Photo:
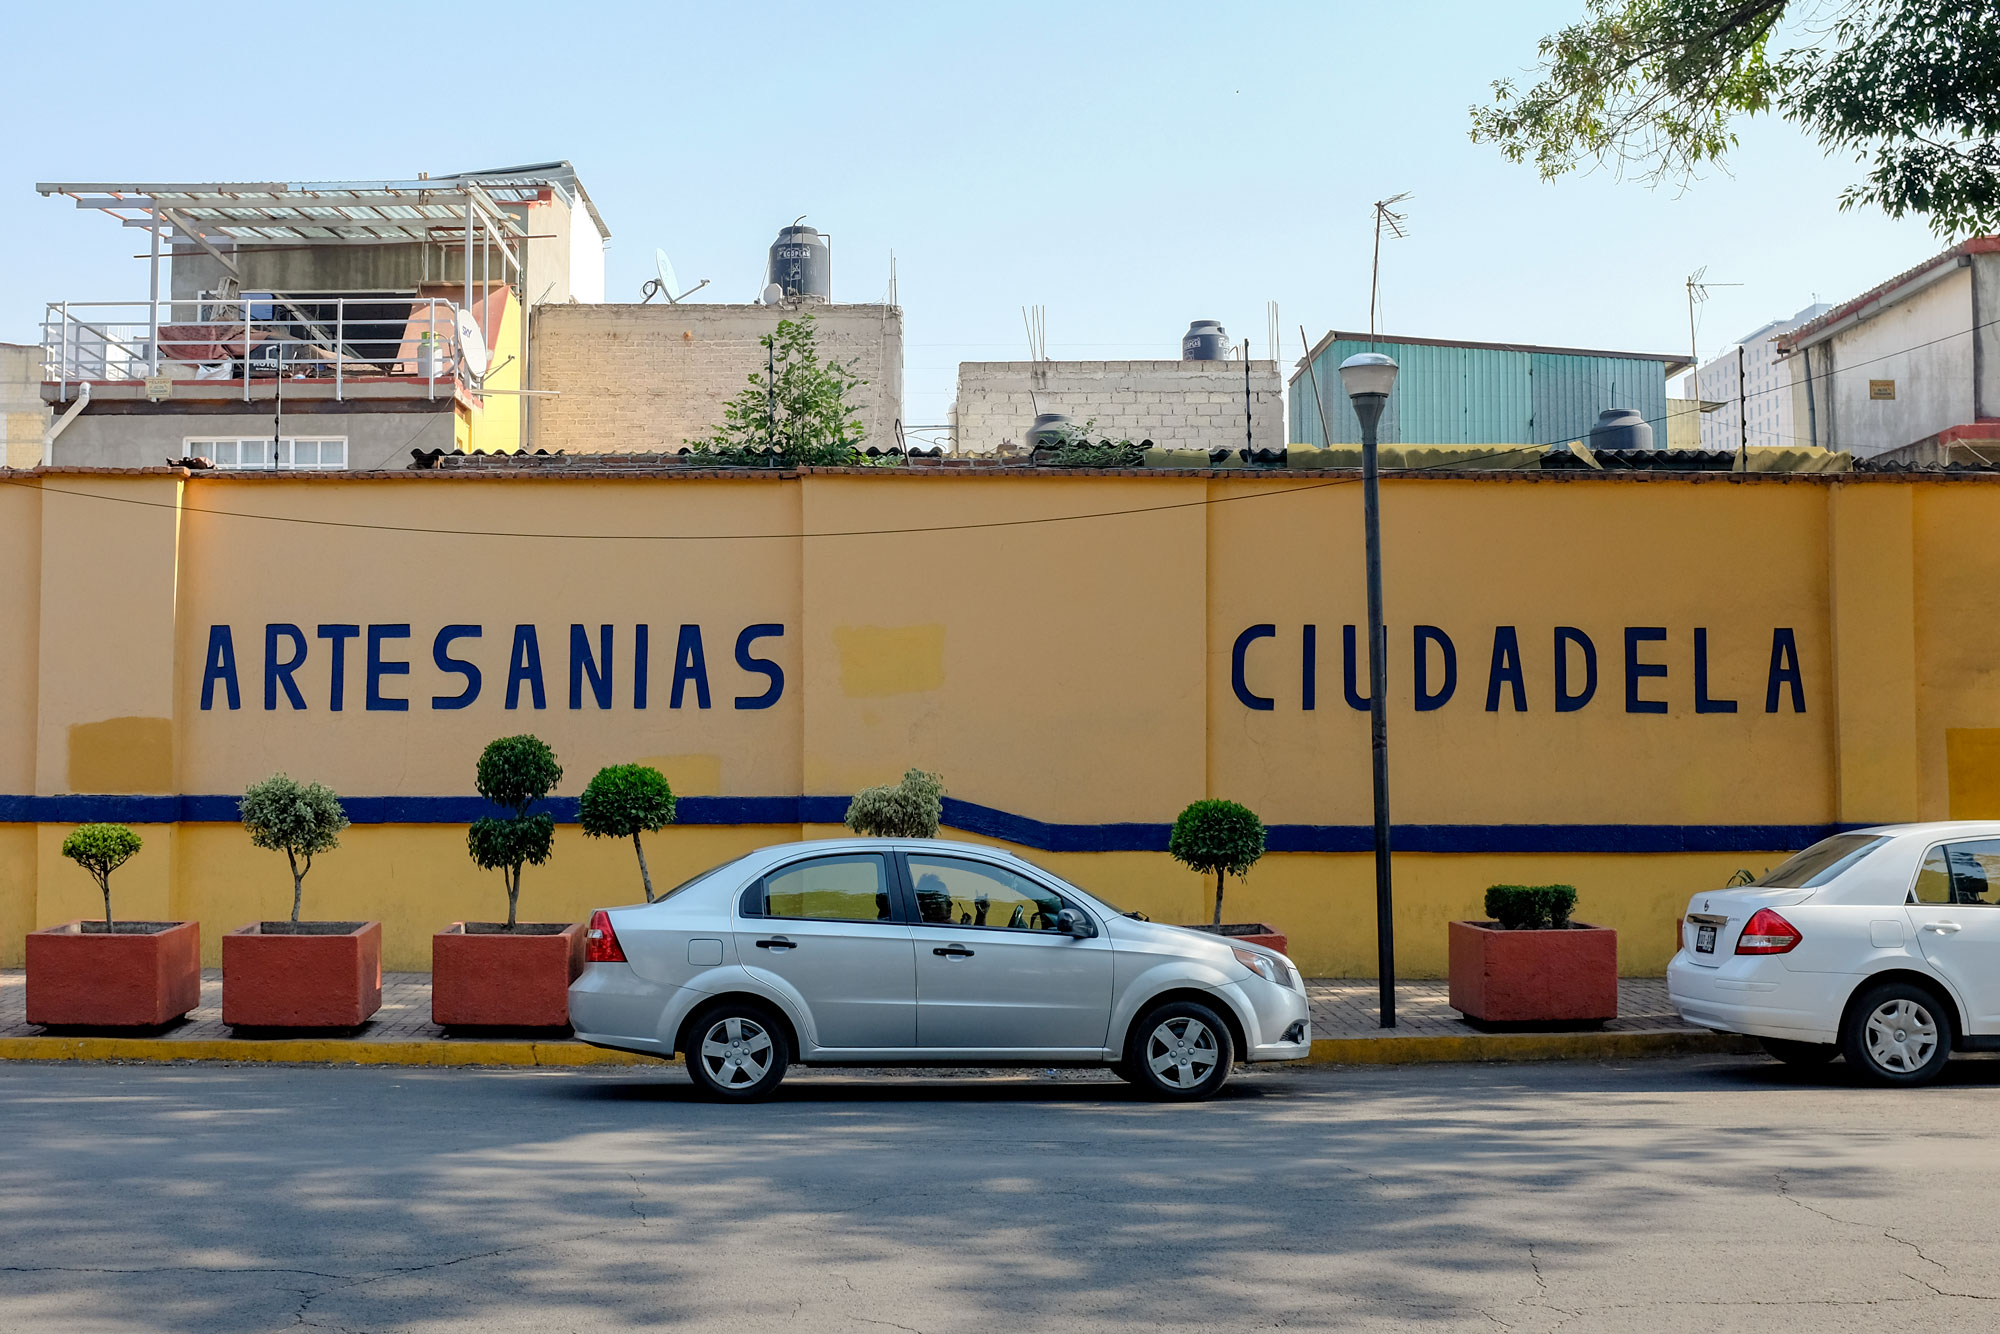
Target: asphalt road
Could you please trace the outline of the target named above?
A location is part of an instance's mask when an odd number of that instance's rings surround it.
[[[1152,1106],[1097,1076],[1053,1080],[804,1074],[763,1107],[717,1107],[696,1101],[678,1068],[596,1073],[327,1068],[14,1065],[0,1070],[0,1330],[746,1330],[853,1331],[1378,1329],[1555,1331],[1988,1330],[2000,1325],[2000,1061],[1956,1064],[1945,1087],[1880,1092],[1746,1058],[1545,1065],[1290,1070],[1249,1074],[1204,1106]]]

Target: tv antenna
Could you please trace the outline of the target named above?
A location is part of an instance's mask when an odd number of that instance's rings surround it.
[[[669,304],[676,304],[710,284],[710,280],[704,279],[694,286],[675,295],[678,288],[678,278],[664,249],[656,248],[656,277],[648,280],[642,285],[642,304],[648,303],[656,296],[664,296]]]
[[[1394,210],[1393,206],[1413,197],[1413,192],[1403,192],[1374,204],[1374,245],[1371,272],[1371,291],[1369,313],[1370,335],[1371,341],[1375,338],[1377,330],[1377,315],[1379,307],[1379,263],[1381,238],[1385,227],[1395,239],[1405,239],[1408,234],[1406,229],[1407,215]]]
[[[1698,304],[1707,300],[1710,289],[1718,287],[1740,287],[1745,285],[1739,282],[1705,282],[1706,265],[1688,276],[1686,283],[1689,307],[1691,367],[1694,377],[1694,396],[1698,402],[1703,398],[1700,382],[1700,365],[1696,329],[1696,311]]]
[[[1033,306],[1023,306],[1022,312],[1027,333],[1031,361],[1048,361],[1046,306],[1038,304]]]

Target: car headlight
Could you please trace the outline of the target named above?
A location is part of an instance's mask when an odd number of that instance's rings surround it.
[[[1238,962],[1266,980],[1280,986],[1287,986],[1289,982],[1289,971],[1284,964],[1269,956],[1238,948],[1232,947],[1232,953]]]

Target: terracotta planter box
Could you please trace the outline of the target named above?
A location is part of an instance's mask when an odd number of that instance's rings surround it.
[[[519,923],[512,932],[499,923],[460,922],[433,936],[433,1022],[448,1027],[560,1028],[568,1024],[567,994],[570,984],[580,975],[584,963],[585,933],[584,923]]]
[[[312,922],[264,921],[228,933],[223,940],[223,1023],[236,1028],[353,1028],[367,1021],[381,1006],[381,928],[379,922]]]
[[[1488,922],[1449,921],[1449,1005],[1470,1019],[1488,1023],[1594,1023],[1618,1017],[1618,984],[1616,931],[1577,922],[1562,930],[1503,930]]]
[[[108,934],[100,921],[80,920],[30,933],[26,937],[26,1020],[31,1024],[54,1027],[158,1027],[183,1017],[200,1002],[199,924],[192,922],[117,922]]]
[[[1258,923],[1226,923],[1220,926],[1208,924],[1189,924],[1186,929],[1221,935],[1232,941],[1241,941],[1269,948],[1281,953],[1288,953],[1288,937],[1268,924]]]

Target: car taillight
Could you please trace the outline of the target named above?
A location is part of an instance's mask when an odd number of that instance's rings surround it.
[[[592,915],[587,926],[585,959],[587,963],[626,962],[626,957],[618,941],[607,912],[603,910],[595,910]]]
[[[1736,945],[1735,953],[1748,955],[1781,954],[1794,949],[1802,939],[1801,933],[1779,914],[1768,908],[1758,910],[1748,921]]]

